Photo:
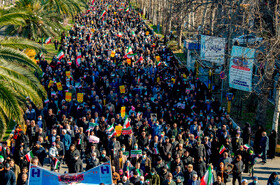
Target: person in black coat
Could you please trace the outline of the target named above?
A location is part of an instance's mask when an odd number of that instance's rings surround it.
[[[264,128],[260,125],[259,124],[258,129],[255,134],[254,142],[254,146],[253,147],[256,154],[260,154],[261,152],[261,150],[259,146],[260,146],[260,141],[262,137],[262,133],[264,130]]]
[[[200,157],[196,165],[197,173],[199,178],[201,179],[203,176],[206,170],[206,164],[203,159],[204,158]]]
[[[243,135],[242,133],[243,137],[243,143],[245,144],[249,144],[250,145],[251,130],[251,127],[249,123],[248,122],[245,124],[245,128],[243,130]]]
[[[272,130],[272,131],[269,137],[269,145],[268,156],[272,159],[276,158],[275,157],[276,146],[277,142],[276,139],[277,139],[275,130]]]
[[[197,174],[197,172],[193,170],[193,166],[194,165],[190,164],[187,166],[187,170],[185,170],[184,175],[184,180],[185,184],[190,180],[192,180],[194,174]]]
[[[70,150],[68,159],[68,163],[67,163],[68,165],[69,173],[73,173],[82,172],[83,168],[82,167],[82,163],[80,155],[80,153],[76,148],[74,144],[73,143],[70,147]]]

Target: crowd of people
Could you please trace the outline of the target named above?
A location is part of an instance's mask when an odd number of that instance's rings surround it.
[[[213,176],[214,184],[221,185],[230,182],[232,176],[232,184],[248,184],[247,180],[242,178],[242,173],[249,173],[252,177],[252,184],[258,184],[257,178],[254,174],[254,165],[257,158],[262,158],[265,164],[267,157],[267,151],[270,158],[275,157],[276,137],[275,131],[268,137],[261,125],[255,135],[254,145],[250,147],[252,134],[249,123],[242,129],[232,122],[230,116],[208,89],[191,70],[180,68],[170,49],[160,43],[160,38],[151,29],[147,27],[140,14],[126,2],[107,0],[90,2],[90,7],[87,11],[76,16],[74,20],[75,24],[68,33],[62,33],[60,47],[56,39],[55,44],[59,54],[50,62],[46,61],[44,56],[40,55],[38,64],[44,73],[39,77],[49,96],[44,100],[44,106],[43,110],[38,110],[31,100],[27,97],[26,101],[28,106],[25,116],[25,127],[16,126],[10,147],[4,141],[0,148],[0,184],[10,185],[24,185],[28,183],[29,161],[36,165],[43,166],[55,172],[64,172],[56,164],[57,160],[63,165],[67,165],[69,173],[77,173],[90,169],[108,161],[111,161],[113,183],[123,185],[135,184],[152,185],[199,185],[209,165]],[[268,185],[273,185],[278,183],[277,173],[271,175]],[[118,132],[115,126],[121,126],[126,132]],[[132,155],[132,151],[139,152]]]

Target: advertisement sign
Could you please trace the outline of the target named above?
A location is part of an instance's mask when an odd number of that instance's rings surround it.
[[[225,48],[225,38],[213,37],[214,36],[201,35],[201,49],[200,54],[201,60],[205,60],[211,62],[221,65],[224,64]]]
[[[100,165],[85,172],[80,173],[64,174],[56,173],[43,168],[38,166],[30,165],[29,178],[29,185],[49,184],[50,185],[62,185],[77,184],[98,185],[103,182],[106,185],[110,185],[113,183],[112,181],[111,166],[109,162],[107,162]]]
[[[255,54],[255,49],[237,46],[233,46],[231,56],[229,68],[229,87],[245,91],[247,91],[251,92],[252,90],[252,77],[253,65]]]

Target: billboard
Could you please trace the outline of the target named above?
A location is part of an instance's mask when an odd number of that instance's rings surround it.
[[[204,60],[215,63],[219,65],[220,65],[224,64],[225,48],[225,42],[226,44],[225,38],[215,37],[213,36],[201,35],[201,47],[200,56],[201,60]]]
[[[43,184],[54,185],[62,185],[77,184],[98,185],[103,182],[106,185],[110,185],[113,183],[112,181],[111,166],[109,162],[100,165],[85,172],[79,173],[74,173],[68,174],[70,173],[61,174],[50,171],[41,167],[35,166],[31,164],[30,166],[29,175],[29,185],[39,185]]]
[[[233,46],[231,54],[231,56],[229,68],[229,87],[234,88],[240,90],[251,92],[252,90],[252,80],[253,64],[255,56],[255,49],[237,46]]]

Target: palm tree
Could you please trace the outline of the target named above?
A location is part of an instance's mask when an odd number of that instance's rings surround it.
[[[63,18],[56,13],[57,12],[48,11],[45,4],[42,5],[40,0],[20,0],[16,2],[15,6],[7,10],[8,13],[21,12],[25,15],[22,17],[24,20],[24,24],[21,25],[17,24],[18,25],[13,24],[9,25],[5,29],[6,34],[11,35],[16,35],[34,40],[36,40],[43,37],[47,38],[48,37],[57,37],[63,28],[62,25]]]
[[[8,38],[0,37],[0,140],[5,132],[5,131],[10,120],[14,120],[18,123],[23,123],[23,118],[24,112],[26,108],[25,99],[28,95],[32,101],[38,108],[42,108],[43,104],[41,99],[47,96],[44,88],[40,83],[38,79],[34,74],[36,72],[41,73],[39,66],[32,61],[26,54],[21,51],[24,49],[29,48],[33,49],[37,51],[45,51],[43,47],[36,43],[32,41],[23,38],[13,37]]]
[[[60,16],[68,17],[70,16],[72,17],[75,16],[79,11],[80,13],[85,6],[85,5],[82,1],[74,0],[49,0],[45,3],[47,11],[55,12]]]

